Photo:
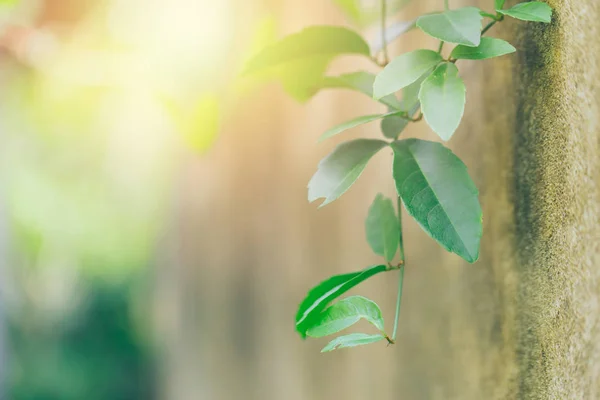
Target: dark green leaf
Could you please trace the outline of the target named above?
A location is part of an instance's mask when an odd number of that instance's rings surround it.
[[[384,323],[380,308],[376,303],[362,296],[351,296],[327,308],[307,331],[307,335],[313,337],[321,337],[331,335],[347,328],[351,326],[363,318],[372,324],[380,331],[384,331]]]
[[[420,16],[417,21],[417,26],[426,33],[431,36],[446,42],[461,44],[469,46],[475,46],[479,45],[481,34],[481,23],[482,17],[478,8],[472,7],[466,7],[453,10],[449,10],[442,13]]]
[[[372,139],[358,139],[352,141],[346,142],[339,145],[327,156],[319,163],[318,169],[311,179],[308,185],[308,200],[311,202],[322,197],[326,199],[321,205],[321,207],[333,201],[342,195],[358,178],[366,166],[369,160],[380,150],[389,144],[384,141]]]
[[[377,76],[374,82],[373,91],[374,98],[378,99],[395,92],[405,87],[418,80],[422,75],[442,61],[441,55],[434,51],[422,49],[400,55],[390,62]]]
[[[305,29],[297,33],[290,35],[275,43],[267,47],[251,59],[246,66],[245,73],[252,73],[288,62],[314,56],[331,56],[343,54],[357,54],[369,56],[370,52],[368,45],[361,36],[355,32],[343,27],[335,26],[313,26]]]
[[[500,13],[520,20],[537,22],[550,23],[552,15],[552,8],[546,3],[538,1],[532,1],[534,2],[520,3],[507,10],[498,10]]]
[[[386,265],[379,265],[369,267],[362,271],[333,276],[312,288],[300,305],[296,317],[296,329],[302,337],[306,337],[306,332],[309,327],[313,326],[316,320],[318,320],[320,314],[330,302],[358,284],[375,275],[386,270]]]
[[[429,126],[445,141],[449,140],[459,125],[464,112],[465,98],[466,89],[464,83],[458,74],[458,68],[452,63],[443,63],[428,77],[423,82],[419,95],[422,111],[425,119]]]
[[[407,127],[410,122],[407,118],[395,115],[391,115],[382,119],[380,126],[382,133],[386,138],[393,139],[397,139],[401,132]]]
[[[496,57],[515,52],[516,50],[512,45],[505,41],[500,39],[488,37],[482,37],[479,46],[475,47],[472,47],[461,45],[456,46],[449,57],[456,59],[460,59],[481,60]]]
[[[495,0],[495,10],[500,10],[504,7],[505,1],[506,0]]]
[[[365,223],[367,240],[373,251],[377,254],[385,257],[388,262],[392,261],[395,255],[399,243],[400,231],[399,224],[393,203],[390,199],[386,198],[380,193],[375,198],[371,206]]]
[[[382,340],[386,337],[380,334],[371,335],[362,333],[355,333],[347,335],[338,337],[334,339],[323,348],[320,352],[327,352],[342,348],[353,347],[374,343]]]
[[[396,115],[400,112],[394,111],[384,114],[377,114],[358,117],[354,119],[340,124],[330,129],[320,136],[319,142],[332,137],[349,129],[353,128],[357,126],[371,122],[384,118],[388,116]]]
[[[449,150],[439,143],[415,139],[395,141],[392,145],[394,152],[393,174],[397,190],[409,214],[414,217],[424,230],[447,250],[455,253],[471,263],[478,259],[480,240],[482,232],[482,213],[478,198],[478,190],[471,179],[463,162]]]
[[[346,74],[336,77],[325,77],[322,86],[326,88],[344,88],[358,91],[372,98],[373,96],[373,84],[376,76],[368,72],[360,71],[357,72]],[[397,98],[392,94],[381,98],[378,101],[393,109],[397,110],[401,108],[401,105]]]

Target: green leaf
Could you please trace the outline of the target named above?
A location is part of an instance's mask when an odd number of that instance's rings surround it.
[[[373,95],[375,99],[378,99],[395,92],[407,86],[416,81],[425,73],[442,61],[441,55],[434,51],[421,49],[400,55],[393,60],[379,73],[375,79],[373,89]]]
[[[377,254],[385,257],[388,262],[392,261],[396,253],[399,242],[400,232],[400,228],[394,206],[392,201],[379,193],[375,198],[371,206],[365,223],[367,240],[373,251]]]
[[[331,128],[321,135],[318,141],[320,142],[324,140],[332,137],[349,129],[353,128],[357,126],[371,122],[390,116],[399,114],[399,111],[394,111],[384,114],[377,114],[358,117],[352,120],[342,123]]]
[[[308,185],[308,200],[311,202],[322,197],[326,200],[319,206],[321,207],[335,200],[348,190],[353,183],[358,179],[370,159],[380,150],[389,144],[384,141],[372,139],[358,139],[352,141],[346,142],[339,145],[327,156],[319,163],[318,169],[311,179]]]
[[[323,56],[316,56],[304,58],[281,64],[274,68],[273,74],[277,80],[281,82],[283,88],[286,93],[299,102],[304,102],[308,100],[316,94],[320,88],[320,84],[327,68],[333,57],[329,55]]]
[[[386,44],[388,45],[397,39],[404,34],[410,31],[416,27],[416,20],[412,20],[408,21],[399,21],[390,25],[386,27],[385,34]],[[370,45],[371,51],[375,54],[382,50],[384,45],[381,30],[375,35],[375,38],[369,43]]]
[[[400,110],[406,112],[408,116],[412,118],[420,108],[420,103],[418,97],[420,87],[424,78],[428,74],[426,73],[419,79],[403,89],[402,92],[402,99],[400,103]],[[381,123],[381,131],[385,137],[396,140],[411,121],[405,117],[396,116],[392,115],[384,118]],[[390,112],[394,110],[389,109]]]
[[[323,348],[320,352],[327,352],[332,351],[338,349],[352,347],[374,343],[382,340],[386,337],[380,334],[371,335],[362,333],[354,333],[347,335],[338,337],[334,339]]]
[[[394,153],[393,174],[397,190],[409,214],[414,217],[424,230],[447,250],[455,253],[469,262],[473,263],[478,259],[480,240],[482,233],[482,213],[478,198],[478,190],[468,174],[467,169],[461,160],[441,144],[417,139],[408,139],[394,142],[392,146]]]
[[[504,7],[505,1],[506,0],[495,0],[495,10],[499,11],[500,10]]]
[[[509,54],[515,52],[516,50],[512,45],[505,41],[500,39],[488,37],[482,37],[479,46],[475,47],[472,47],[461,45],[456,46],[451,53],[450,57],[456,59],[482,60]]]
[[[359,0],[332,0],[346,15],[351,22],[360,26],[367,26],[379,21],[381,16],[381,10],[379,2]],[[410,0],[387,0],[388,15],[391,15],[410,2]]]
[[[546,3],[538,1],[532,1],[534,2],[520,3],[507,10],[497,10],[502,14],[521,20],[537,22],[550,23],[552,16],[552,8]]]
[[[420,16],[417,21],[417,26],[423,31],[431,36],[446,42],[461,44],[469,46],[476,46],[480,44],[481,30],[481,23],[482,17],[478,8],[474,7],[466,7],[453,10],[449,10],[442,13]]]
[[[321,86],[327,88],[344,88],[354,90],[362,93],[372,98],[373,96],[373,87],[375,76],[371,73],[363,71],[351,73],[335,77],[325,77]],[[397,110],[401,108],[401,104],[393,94],[389,94],[391,95],[385,96],[378,100],[380,103],[384,104],[393,109]]]
[[[362,271],[332,276],[311,289],[300,305],[296,315],[296,329],[302,337],[306,337],[306,332],[308,328],[314,325],[315,320],[318,320],[320,314],[330,302],[358,284],[375,275],[386,270],[386,265],[379,265],[366,268]]]
[[[360,35],[353,31],[343,27],[335,26],[313,26],[304,29],[298,33],[292,34],[267,47],[257,54],[248,62],[244,74],[253,73],[288,62],[314,56],[331,56],[343,54],[356,54],[370,56],[370,51],[368,45]]]
[[[307,331],[307,335],[316,338],[331,335],[347,328],[353,325],[361,319],[364,319],[375,326],[380,331],[384,331],[384,322],[381,311],[377,304],[371,300],[361,296],[351,296],[327,308]]]
[[[458,74],[458,68],[452,63],[443,63],[428,77],[423,82],[419,95],[422,111],[425,119],[429,126],[445,141],[449,140],[459,125],[464,112],[466,90],[464,83]]]

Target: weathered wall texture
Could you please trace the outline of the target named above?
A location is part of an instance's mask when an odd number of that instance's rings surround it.
[[[320,210],[306,202],[306,185],[319,160],[334,144],[314,145],[318,134],[342,119],[379,110],[368,99],[346,93],[322,93],[306,106],[298,106],[271,88],[240,111],[239,119],[228,123],[220,141],[207,159],[191,160],[182,177],[178,214],[165,269],[174,269],[176,278],[159,282],[171,303],[160,303],[164,314],[177,329],[167,333],[170,343],[165,399],[379,399],[600,399],[600,196],[597,188],[600,183],[600,73],[598,47],[600,4],[597,0],[553,0],[554,20],[550,26],[508,21],[489,33],[513,41],[520,53],[489,61],[458,63],[468,88],[466,117],[450,146],[464,159],[481,192],[485,226],[481,260],[472,266],[443,251],[412,222],[406,222],[407,269],[398,344],[394,347],[376,346],[320,355],[321,341],[302,342],[292,330],[296,305],[309,287],[330,274],[358,269],[376,262],[364,241],[363,222],[369,203],[378,191],[392,194],[389,153],[379,155],[358,182],[342,199]],[[307,1],[304,9],[291,0],[282,5],[283,23],[292,19],[288,31],[293,31],[308,23],[339,23],[329,3],[318,0]],[[357,290],[382,304],[388,324],[393,318],[396,276],[381,276]],[[395,54],[423,45],[436,46],[414,31],[394,50]],[[429,11],[440,7],[439,1],[418,1],[407,12]],[[377,136],[374,124],[356,129],[344,137]],[[424,124],[412,128],[406,135],[434,139]],[[347,64],[338,67],[347,71],[366,66]],[[491,10],[492,0],[480,0],[479,5]]]

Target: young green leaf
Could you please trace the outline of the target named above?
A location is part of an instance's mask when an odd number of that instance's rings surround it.
[[[488,37],[482,37],[479,46],[475,47],[472,47],[461,45],[456,46],[451,53],[450,57],[456,59],[481,60],[501,56],[515,52],[516,50],[512,45],[505,41],[500,39]]]
[[[386,44],[388,45],[402,35],[408,32],[416,27],[416,20],[411,20],[409,21],[400,21],[390,25],[386,28],[385,33]],[[370,42],[371,51],[375,54],[382,50],[384,46],[383,39],[380,30],[375,36],[374,40]]]
[[[384,331],[384,323],[381,311],[377,304],[371,300],[361,296],[351,296],[327,308],[307,331],[307,335],[316,338],[330,335],[350,327],[363,318],[376,327],[379,331]]]
[[[385,114],[377,114],[358,117],[349,121],[342,123],[331,128],[319,137],[319,142],[332,137],[349,129],[390,116],[397,115],[402,112],[397,111],[393,111]]]
[[[455,253],[469,262],[473,263],[478,259],[480,240],[482,233],[482,213],[478,198],[478,190],[471,179],[463,162],[449,150],[439,143],[415,139],[408,139],[394,142],[391,146],[394,152],[393,174],[397,190],[409,214],[414,217],[424,230],[447,250]]]
[[[335,77],[325,77],[322,84],[322,87],[327,88],[344,88],[358,91],[372,98],[373,96],[373,87],[375,76],[371,73],[363,71],[346,74]],[[401,104],[393,94],[379,98],[378,102],[388,106],[390,108],[397,110],[401,108]]]
[[[352,347],[374,343],[382,340],[386,337],[380,334],[371,335],[362,333],[354,333],[347,335],[338,337],[334,339],[323,348],[320,352],[327,352],[332,351],[338,349]]]
[[[459,125],[464,112],[466,90],[464,83],[458,74],[458,68],[452,63],[443,63],[428,77],[423,81],[419,95],[422,111],[425,119],[429,126],[445,141],[449,140]]]
[[[362,271],[332,276],[311,289],[300,305],[295,318],[296,324],[296,329],[302,337],[306,337],[306,332],[308,328],[314,325],[315,320],[317,320],[321,312],[330,302],[358,284],[375,275],[386,270],[386,265],[377,265],[366,268]]]
[[[275,43],[267,47],[252,58],[246,65],[245,73],[253,73],[291,61],[313,56],[323,56],[327,55],[331,56],[343,54],[356,54],[370,56],[370,50],[368,45],[360,35],[353,31],[343,27],[335,26],[311,26],[297,33],[290,35]]]
[[[377,254],[385,257],[388,262],[392,261],[395,255],[399,243],[400,231],[400,227],[392,201],[381,194],[377,194],[371,206],[365,223],[367,240],[373,251]]]
[[[481,23],[482,17],[478,8],[472,7],[465,7],[454,10],[448,10],[442,13],[428,15],[424,15],[418,18],[417,25],[421,30],[431,36],[446,42],[461,44],[468,46],[476,46],[480,44],[481,30]]]
[[[499,11],[500,10],[504,7],[505,1],[506,0],[495,0],[495,10]]]
[[[311,202],[322,197],[326,200],[319,206],[321,207],[335,200],[348,190],[353,183],[358,179],[370,159],[380,150],[389,144],[384,141],[372,139],[358,139],[352,141],[346,142],[339,145],[327,156],[319,163],[317,172],[313,176],[308,185],[308,200]]]
[[[416,81],[429,70],[437,65],[443,60],[440,54],[434,51],[422,49],[400,55],[393,60],[379,73],[375,79],[373,87],[373,98],[378,99],[395,92],[407,86]]]
[[[521,20],[537,22],[550,23],[552,15],[552,9],[548,4],[538,1],[534,1],[532,2],[520,3],[507,10],[497,10],[502,14]]]
[[[406,112],[408,117],[413,118],[420,107],[420,103],[418,97],[420,87],[424,78],[428,74],[426,73],[419,79],[406,87],[402,91],[402,99],[400,103],[400,110]],[[405,117],[392,115],[384,118],[381,122],[381,131],[385,137],[396,140],[403,130],[407,127],[410,122],[410,120]],[[394,110],[389,109],[390,112]]]

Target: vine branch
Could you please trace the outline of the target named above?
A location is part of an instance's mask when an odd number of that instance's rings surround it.
[[[389,62],[389,56],[387,47],[386,28],[387,0],[381,0],[381,33],[382,47],[383,61],[383,65],[387,65]]]

